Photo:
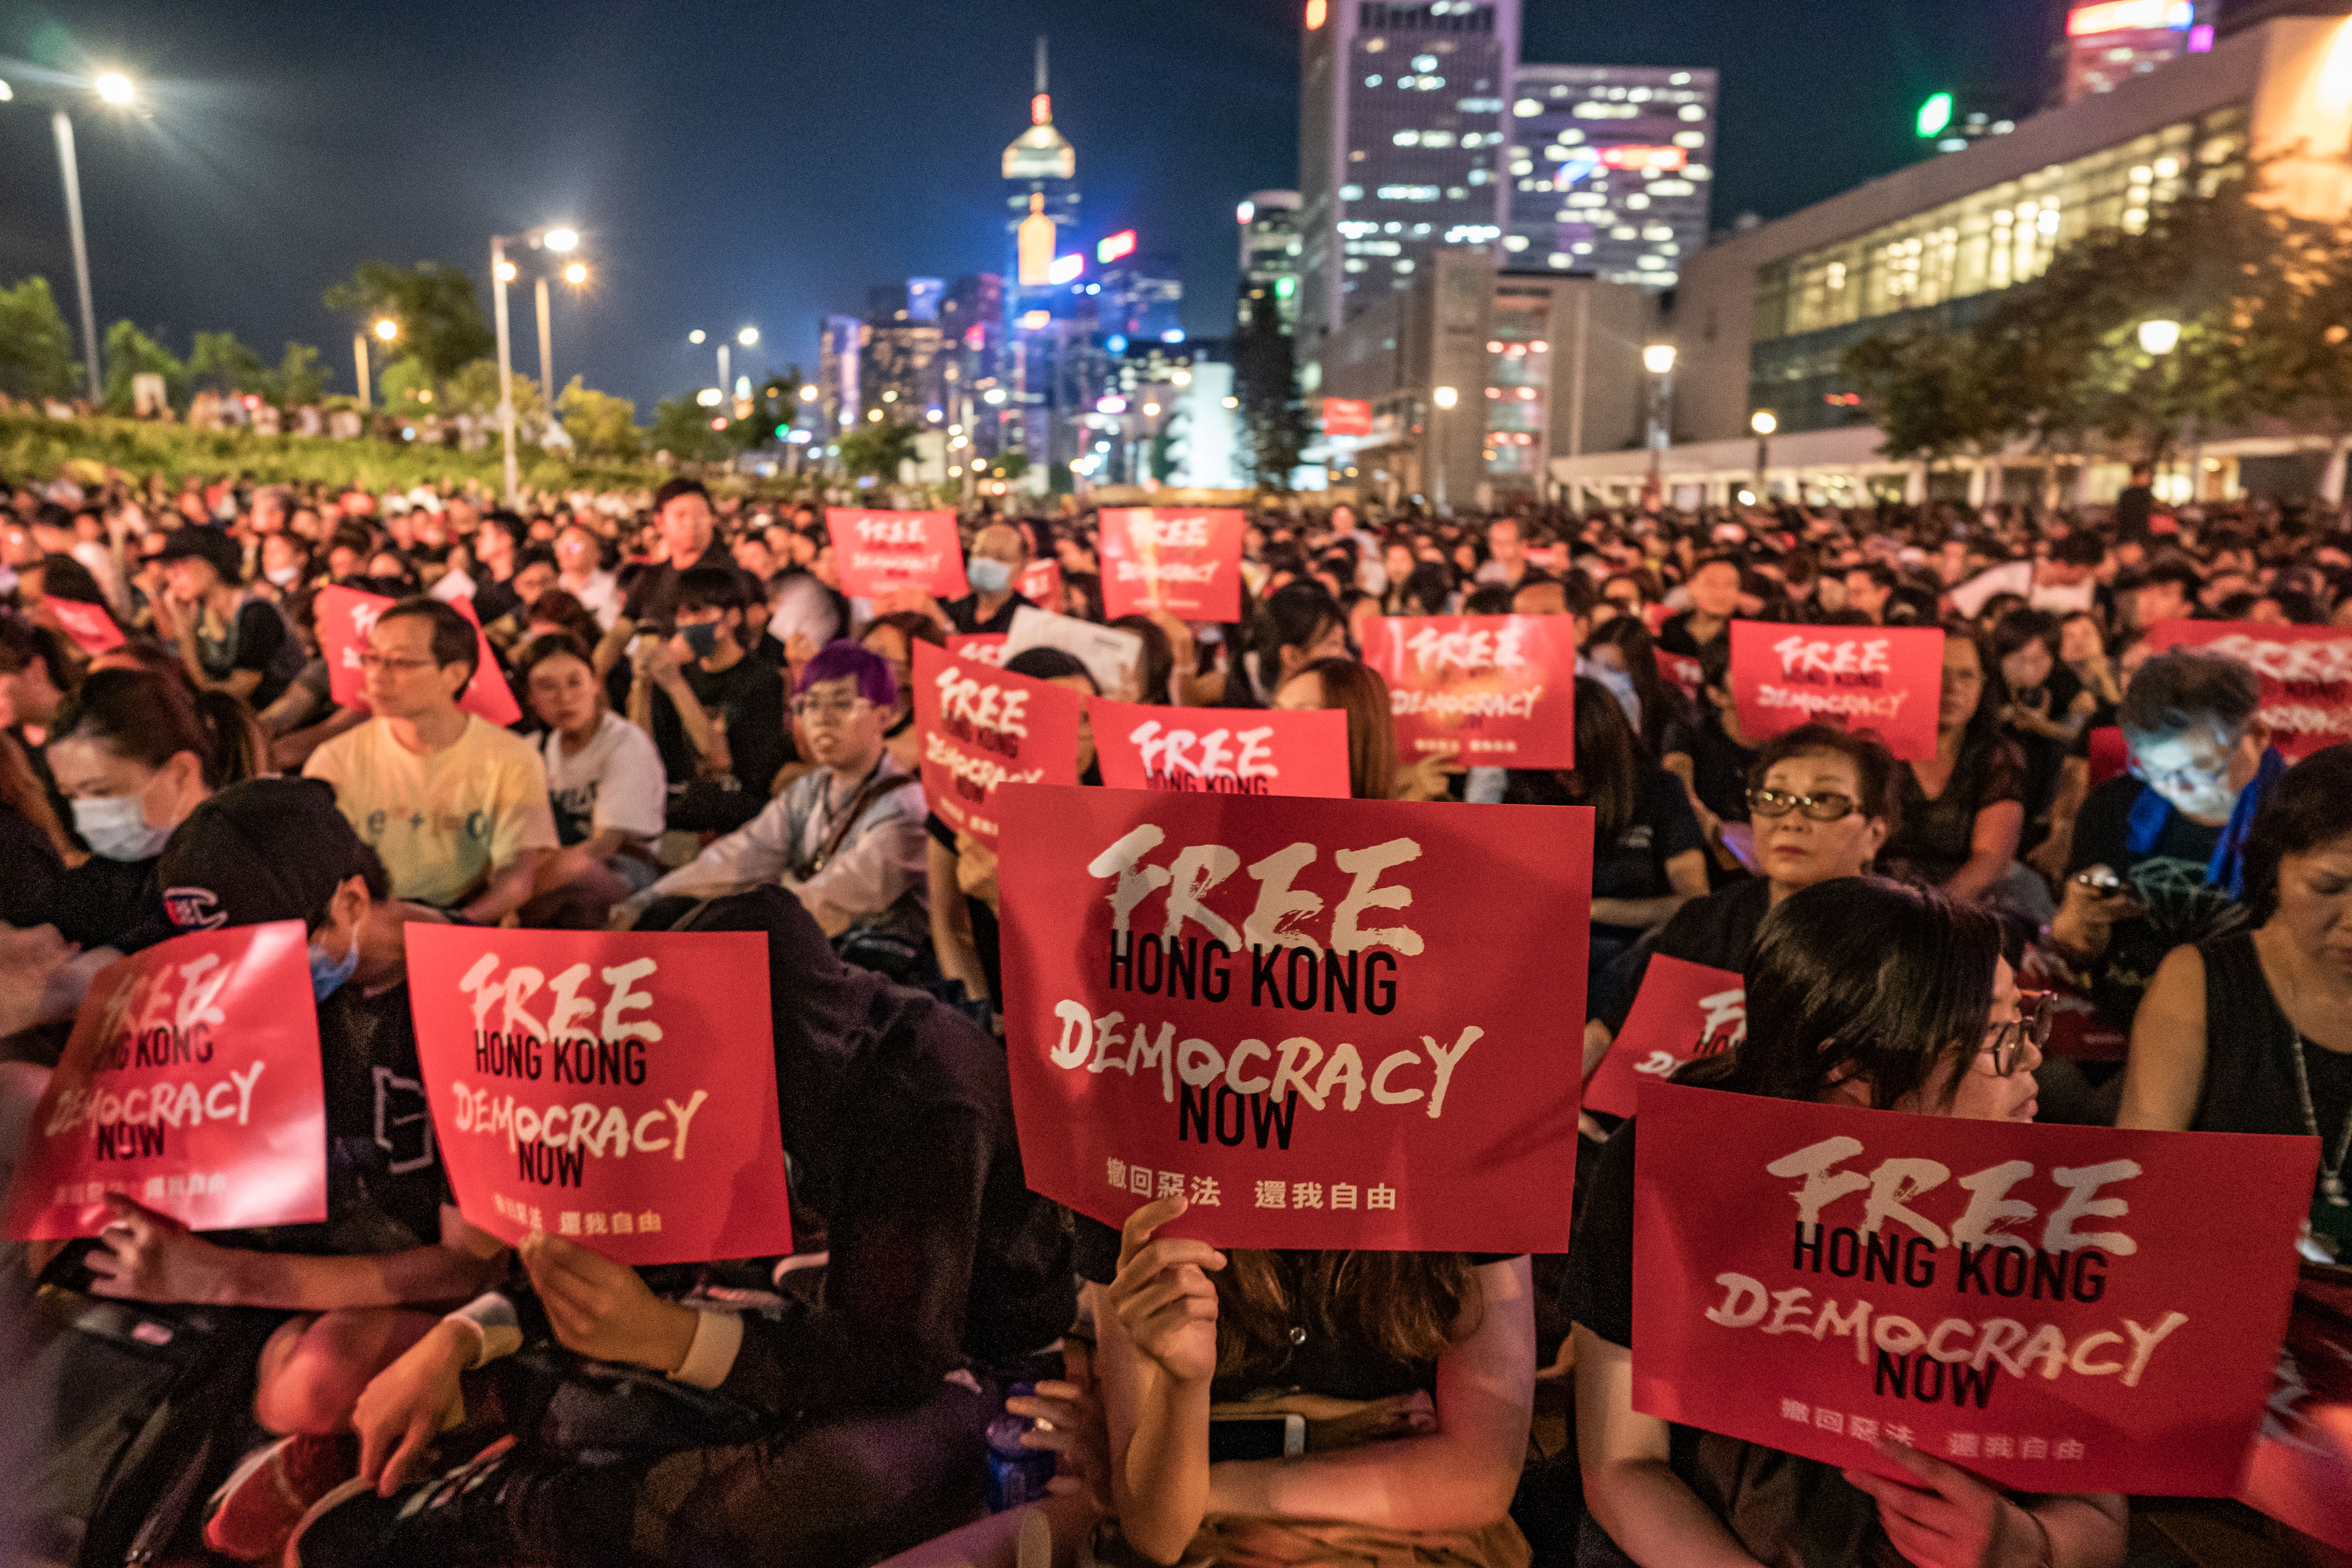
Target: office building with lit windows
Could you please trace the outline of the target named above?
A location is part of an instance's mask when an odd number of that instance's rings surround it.
[[[1302,248],[1299,224],[1302,198],[1297,191],[1268,190],[1254,192],[1235,209],[1240,235],[1239,284],[1235,325],[1248,329],[1259,309],[1273,308],[1282,333],[1295,335],[1299,309],[1297,283]]]
[[[1515,269],[1588,273],[1605,280],[1657,288],[1675,286],[1682,260],[1706,244],[1715,153],[1717,72],[1703,68],[1522,64],[1514,77],[1507,169],[1511,187],[1506,264]]]
[[[1772,491],[1849,503],[1879,497],[2105,501],[2125,480],[2124,454],[2083,464],[2025,452],[1965,459],[1930,476],[1923,464],[1887,457],[1840,364],[1847,349],[1874,333],[1969,327],[2014,286],[2041,276],[2059,246],[2100,230],[2142,228],[2162,204],[2266,166],[2272,199],[2301,215],[2336,220],[2352,208],[2352,18],[2268,5],[2223,22],[2210,51],[2190,51],[1942,156],[1933,156],[1773,222],[1723,236],[1683,263],[1666,331],[1678,349],[1665,477],[1675,501],[1721,500],[1752,479],[1759,464],[1750,423],[1759,410],[1773,414],[1766,481]],[[2329,444],[2320,434],[2275,430],[2204,433],[2198,494],[2307,494],[2321,484]],[[1597,454],[1551,459],[1551,474],[1573,501],[1635,497],[1650,464],[1647,453]]]
[[[1499,251],[1509,198],[1502,164],[1510,131],[1507,95],[1519,46],[1520,0],[1313,0],[1305,9],[1300,151],[1299,357],[1305,391],[1316,391],[1320,342],[1380,298],[1412,287],[1416,272],[1445,247],[1481,247],[1491,260]]]

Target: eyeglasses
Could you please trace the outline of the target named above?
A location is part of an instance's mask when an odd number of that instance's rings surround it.
[[[437,661],[431,659],[400,658],[367,652],[360,654],[358,661],[362,671],[373,672],[386,670],[395,673],[401,673],[436,666]]]
[[[794,699],[790,707],[793,715],[810,722],[845,723],[860,712],[873,706],[868,700],[861,697],[852,699],[826,698],[822,699],[803,696]]]
[[[1849,796],[1833,792],[1799,794],[1766,789],[1750,789],[1747,797],[1751,812],[1756,815],[1778,819],[1795,810],[1810,820],[1827,822],[1843,820],[1855,811],[1856,802]]]
[[[2019,1018],[1996,1026],[1989,1034],[1982,1054],[1990,1059],[1993,1076],[2005,1078],[2014,1073],[2021,1063],[2024,1048],[2030,1040],[2037,1054],[2042,1053],[2052,1034],[2054,1017],[2051,1005],[2051,992],[2041,991],[2021,993]]]

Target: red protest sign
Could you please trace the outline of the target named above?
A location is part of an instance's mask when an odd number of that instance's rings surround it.
[[[123,644],[124,633],[102,606],[46,594],[40,602],[47,612],[84,653],[94,656]]]
[[[1009,1065],[1025,1172],[1034,1190],[1115,1227],[1145,1200],[1181,1191],[1192,1207],[1172,1229],[1232,1247],[1554,1252],[1567,1239],[1584,975],[1557,955],[1581,949],[1588,930],[1591,814],[1579,808],[1494,807],[1473,812],[1387,801],[1233,798],[1179,792],[1019,788],[998,800],[1007,847],[1000,862]]]
[[[396,601],[335,584],[321,591],[314,603],[315,626],[321,653],[329,667],[331,698],[339,706],[367,712],[362,659],[375,621]],[[468,599],[459,598],[453,606],[477,627],[477,667],[458,703],[459,707],[503,728],[517,722],[522,714]]]
[[[2274,1384],[2239,1499],[2262,1512],[2332,1545],[2352,1551],[2352,1288],[2326,1279],[2326,1270],[2307,1269],[2279,1354]]]
[[[1161,609],[1181,620],[1231,623],[1240,620],[1240,569],[1245,516],[1238,507],[1191,510],[1139,507],[1105,508],[1099,513],[1101,580],[1107,619]]]
[[[2315,1139],[2134,1131],[1927,1116],[1748,1096],[1661,1082],[1642,1092],[1634,1205],[1633,1406],[1642,1412],[1822,1460],[1895,1474],[1870,1448],[1883,1435],[2020,1491],[2213,1495],[2234,1491],[2266,1396],[2295,1278],[2294,1241],[2316,1171]]]
[[[1688,1061],[1735,1047],[1745,1037],[1744,977],[1739,974],[1662,955],[1651,956],[1632,1009],[1582,1095],[1583,1107],[1620,1117],[1634,1115],[1642,1084],[1664,1080]]]
[[[534,1228],[574,1239],[615,1260],[634,1265],[766,1256],[792,1250],[790,1211],[777,1095],[765,936],[758,933],[660,933],[502,930],[415,923],[405,927],[409,984],[422,1072],[446,1170],[466,1219],[510,1243]]]
[[[289,921],[191,933],[164,941],[100,970],[85,996],[72,1035],[32,1117],[0,1230],[11,1240],[95,1236],[110,1217],[104,1195],[116,1192],[197,1230],[319,1222],[327,1218],[326,1125],[320,1055],[302,923]]]
[[[1815,720],[1877,733],[1896,759],[1925,759],[1935,756],[1942,674],[1942,630],[1931,627],[1804,626],[1735,620],[1730,625],[1731,684],[1741,729],[1756,741]]]
[[[1051,559],[1031,560],[1024,570],[1016,583],[1016,591],[1034,604],[1050,610],[1059,612],[1062,585],[1061,569],[1057,561]]]
[[[898,511],[828,507],[825,515],[843,594],[868,600],[895,590],[918,590],[942,601],[961,598],[969,591],[954,515],[950,510]]]
[[[2260,716],[2274,731],[2274,743],[2288,758],[2297,758],[2326,747],[2352,739],[2352,629],[2252,622],[2175,621],[2161,622],[2148,630],[2147,642],[2158,653],[2182,646],[2199,647],[2239,660],[2253,669],[2261,680]]]
[[[1700,700],[1704,683],[1703,667],[1698,659],[1661,650],[1654,653],[1660,674],[1678,687],[1693,703]]]
[[[1350,794],[1346,714],[1340,709],[1293,712],[1172,708],[1090,698],[1087,704],[1104,784],[1114,789],[1185,790],[1213,793],[1344,798]]]
[[[1078,728],[1084,700],[1078,692],[1001,670],[988,663],[952,658],[926,643],[914,645],[914,716],[922,739],[920,779],[929,805],[950,826],[992,843],[999,838],[995,792],[1007,783],[1076,784]]]
[[[949,634],[944,642],[950,657],[967,662],[1000,668],[1004,661],[1008,632],[986,633]]]
[[[1325,435],[1369,436],[1372,429],[1372,407],[1370,401],[1327,397],[1322,400],[1322,423]]]
[[[1465,763],[1537,768],[1573,768],[1573,680],[1577,654],[1572,622],[1566,616],[1512,616],[1495,617],[1381,617],[1366,622],[1363,661],[1387,679],[1400,750],[1409,762],[1433,752],[1457,751]]]

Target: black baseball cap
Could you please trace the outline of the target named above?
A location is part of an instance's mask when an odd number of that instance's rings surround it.
[[[377,856],[361,841],[335,803],[332,787],[317,779],[262,779],[232,785],[207,800],[173,832],[159,862],[158,875],[168,916],[181,930],[207,929],[291,919],[311,922],[320,916],[336,889],[352,875],[363,876],[375,897],[388,896],[388,880]]]

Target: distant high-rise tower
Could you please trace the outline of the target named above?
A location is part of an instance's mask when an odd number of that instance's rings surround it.
[[[1676,283],[1682,259],[1706,243],[1715,151],[1716,71],[1705,68],[1522,64],[1514,79],[1508,171],[1514,187],[1505,256],[1510,268],[1589,273],[1607,281],[1664,287]]]
[[[1017,237],[1034,213],[1049,218],[1063,240],[1055,249],[1066,248],[1078,220],[1080,197],[1076,179],[1076,151],[1053,122],[1048,78],[1046,38],[1036,39],[1034,91],[1030,100],[1030,125],[1003,150],[1001,165],[1003,177],[1013,185],[1006,203],[1011,214],[1007,230]],[[1026,250],[1034,240],[1024,240],[1020,248]]]
[[[1507,96],[1518,53],[1521,0],[1310,0],[1305,10],[1300,153],[1300,357],[1312,377],[1321,339],[1377,297],[1412,285],[1414,274],[1440,246],[1478,246],[1496,253],[1508,218],[1510,192],[1504,163],[1510,126]]]
[[[1263,190],[1252,193],[1235,210],[1240,228],[1240,282],[1237,305],[1237,327],[1248,328],[1257,309],[1275,309],[1282,332],[1295,334],[1298,315],[1297,283],[1302,246],[1297,225],[1302,198],[1296,191]]]

